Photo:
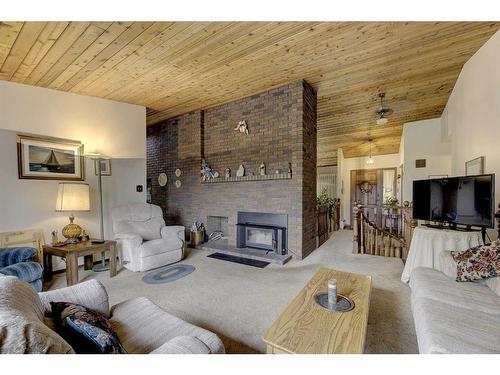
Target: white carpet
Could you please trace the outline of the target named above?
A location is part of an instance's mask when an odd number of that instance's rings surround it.
[[[415,332],[410,307],[410,289],[400,281],[403,264],[401,259],[352,254],[352,231],[340,231],[303,261],[293,260],[283,266],[271,264],[263,269],[207,258],[209,252],[204,250],[191,250],[189,255],[182,262],[197,267],[190,275],[171,283],[156,285],[145,284],[141,280],[145,273],[134,273],[122,268],[116,277],[109,279],[109,273],[96,273],[80,270],[80,280],[96,278],[106,286],[112,304],[137,296],[146,296],[173,314],[192,323],[217,333],[225,343],[227,353],[256,352],[265,352],[265,346],[261,339],[265,331],[320,267],[325,267],[373,276],[369,321],[365,353],[417,353],[417,346]],[[49,289],[65,287],[65,274],[60,274],[55,277]]]

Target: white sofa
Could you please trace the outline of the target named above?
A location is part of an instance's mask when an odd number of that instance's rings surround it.
[[[130,354],[208,354],[225,353],[222,341],[213,333],[184,321],[168,313],[145,297],[131,299],[117,304],[110,309],[106,290],[97,280],[90,280],[73,286],[37,294],[29,284],[12,276],[0,276],[0,353],[55,353],[59,354],[74,353],[73,348],[53,330],[54,323],[47,317],[51,310],[50,302],[71,302],[83,305],[108,317],[124,349]]]
[[[112,214],[114,237],[118,245],[118,252],[124,267],[132,271],[145,271],[181,261],[184,255],[185,235],[185,228],[181,226],[166,226],[160,206],[144,203],[134,203],[117,207],[112,210]]]
[[[441,270],[420,267],[413,270],[410,279],[412,309],[418,342],[419,352],[424,354],[439,353],[457,353],[461,354],[472,353],[500,353],[500,277],[493,278],[479,282],[456,282],[456,265],[449,252],[442,252],[440,256],[442,266]]]

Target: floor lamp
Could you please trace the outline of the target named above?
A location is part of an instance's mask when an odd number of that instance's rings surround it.
[[[110,158],[98,153],[91,153],[84,156],[86,156],[94,161],[97,170],[96,170],[98,177],[99,205],[100,234],[100,238],[92,242],[97,243],[104,243],[104,234],[103,211],[103,205],[102,182],[102,178],[101,161],[110,159]],[[93,267],[93,272],[101,272],[109,270],[109,264],[106,260],[104,250],[101,254],[102,259],[101,263],[97,264]]]

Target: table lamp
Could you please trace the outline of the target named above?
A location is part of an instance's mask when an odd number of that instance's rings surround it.
[[[66,238],[68,243],[74,243],[78,242],[78,237],[80,237],[82,233],[82,228],[77,224],[73,223],[75,217],[73,212],[82,211],[90,211],[89,185],[85,183],[64,182],[58,184],[58,191],[56,205],[56,211],[65,212],[71,212],[69,217],[70,223],[63,228],[62,235]]]

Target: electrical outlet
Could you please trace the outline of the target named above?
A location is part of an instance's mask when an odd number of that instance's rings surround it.
[[[142,192],[143,190],[143,185],[137,185],[136,187],[136,191],[138,192]]]

